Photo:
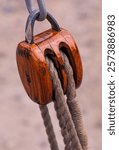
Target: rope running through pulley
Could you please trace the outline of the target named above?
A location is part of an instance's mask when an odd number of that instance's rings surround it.
[[[47,10],[45,6],[44,0],[37,0],[38,5],[38,9],[33,9],[31,0],[25,0],[26,4],[29,14],[26,25],[25,34],[25,41],[19,43],[17,49],[17,63],[20,76],[24,87],[28,95],[34,102],[38,103],[41,113],[43,119],[51,150],[59,150],[58,142],[57,141],[53,127],[51,119],[47,105],[51,102],[54,102],[54,107],[56,112],[65,146],[65,150],[88,150],[87,141],[87,136],[84,129],[83,124],[80,106],[79,105],[79,101],[76,95],[76,89],[80,86],[82,79],[82,65],[80,55],[78,49],[74,40],[70,33],[66,30],[60,27],[56,20],[54,18]],[[51,29],[48,30],[35,36],[33,36],[34,27],[35,21],[43,21],[46,19],[51,23]]]

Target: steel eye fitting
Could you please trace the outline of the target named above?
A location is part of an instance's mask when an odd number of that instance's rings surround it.
[[[39,18],[40,14],[40,11],[38,10],[33,10],[30,14],[27,20],[25,31],[25,35],[26,41],[30,44],[34,42],[33,39],[33,34],[35,21]],[[61,30],[60,27],[54,17],[49,13],[47,13],[46,19],[50,22],[52,29],[56,31],[60,31]]]

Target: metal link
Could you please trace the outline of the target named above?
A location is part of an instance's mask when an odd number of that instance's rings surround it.
[[[46,19],[47,15],[47,10],[46,9],[44,0],[37,0],[38,5],[40,13],[39,17],[37,19],[38,21],[42,21]],[[34,11],[32,4],[32,1],[30,0],[25,0],[28,11],[31,15],[32,11]]]

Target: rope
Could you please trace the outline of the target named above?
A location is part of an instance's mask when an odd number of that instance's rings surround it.
[[[73,72],[68,59],[66,55],[62,52],[61,53],[62,57],[64,60],[64,66],[67,74],[68,80],[68,85],[66,94],[67,96],[67,100],[66,102],[65,98],[61,85],[57,72],[52,61],[48,58],[46,58],[49,68],[52,80],[53,85],[54,97],[55,95],[54,105],[61,130],[61,134],[62,134],[65,145],[65,150],[87,150],[87,138],[83,125],[82,117],[78,100],[76,98],[75,83],[73,77]],[[48,139],[50,144],[51,150],[59,150],[54,131],[49,113],[47,106],[39,106],[41,111],[42,116],[46,130],[47,136],[48,134]]]
[[[80,108],[78,99],[76,97],[75,82],[73,76],[73,72],[70,64],[68,59],[66,55],[61,51],[62,58],[63,58],[65,63],[64,64],[65,70],[67,74],[68,80],[68,84],[67,91],[66,96],[67,94],[67,102],[72,118],[73,121],[78,135],[78,137],[80,140],[80,142],[82,146],[83,150],[87,150],[88,148],[87,149],[88,142],[86,133],[84,129],[83,124],[81,110]]]
[[[56,138],[53,127],[49,113],[47,106],[40,106],[39,104],[40,111],[41,109],[41,114],[43,119],[46,130],[47,136],[48,134],[48,139],[50,144],[51,150],[59,150],[58,145],[56,139]]]
[[[58,120],[59,118],[59,123],[62,131],[62,135],[65,135],[66,128],[69,134],[69,138],[69,139],[65,139],[64,142],[66,143],[64,144],[68,143],[68,145],[66,145],[65,150],[67,146],[68,147],[69,147],[70,143],[69,145],[69,140],[70,139],[71,144],[72,142],[72,150],[80,150],[82,149],[79,141],[77,135],[76,131],[74,127],[73,122],[70,115],[67,105],[65,101],[64,93],[63,92],[60,81],[58,77],[57,71],[56,70],[51,60],[46,61],[48,62],[49,69],[50,71],[53,84],[53,89],[55,94],[55,98],[56,98],[54,101],[55,109],[57,114]],[[71,149],[66,149],[69,150]]]

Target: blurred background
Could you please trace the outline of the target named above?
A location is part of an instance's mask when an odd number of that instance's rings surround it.
[[[23,40],[25,35],[24,30],[26,21],[28,14],[25,4],[24,0],[18,0],[20,1],[12,0],[5,0],[0,2],[0,150],[50,150],[47,138],[38,106],[38,105],[32,102],[26,94],[19,77],[16,64],[16,48],[18,43]],[[89,145],[89,150],[101,150],[101,1],[99,0],[46,0],[46,5],[49,11],[58,21],[61,26],[69,30],[73,35],[79,47],[80,53],[82,57],[84,71],[84,75],[83,80],[81,87],[77,91],[77,96],[78,96],[83,115],[84,124],[88,135]],[[57,135],[57,137],[61,150],[65,149],[64,148],[58,125],[52,103],[49,106],[50,111]],[[36,33],[39,33],[51,27],[48,22],[44,21],[43,23],[36,23],[35,30]]]

